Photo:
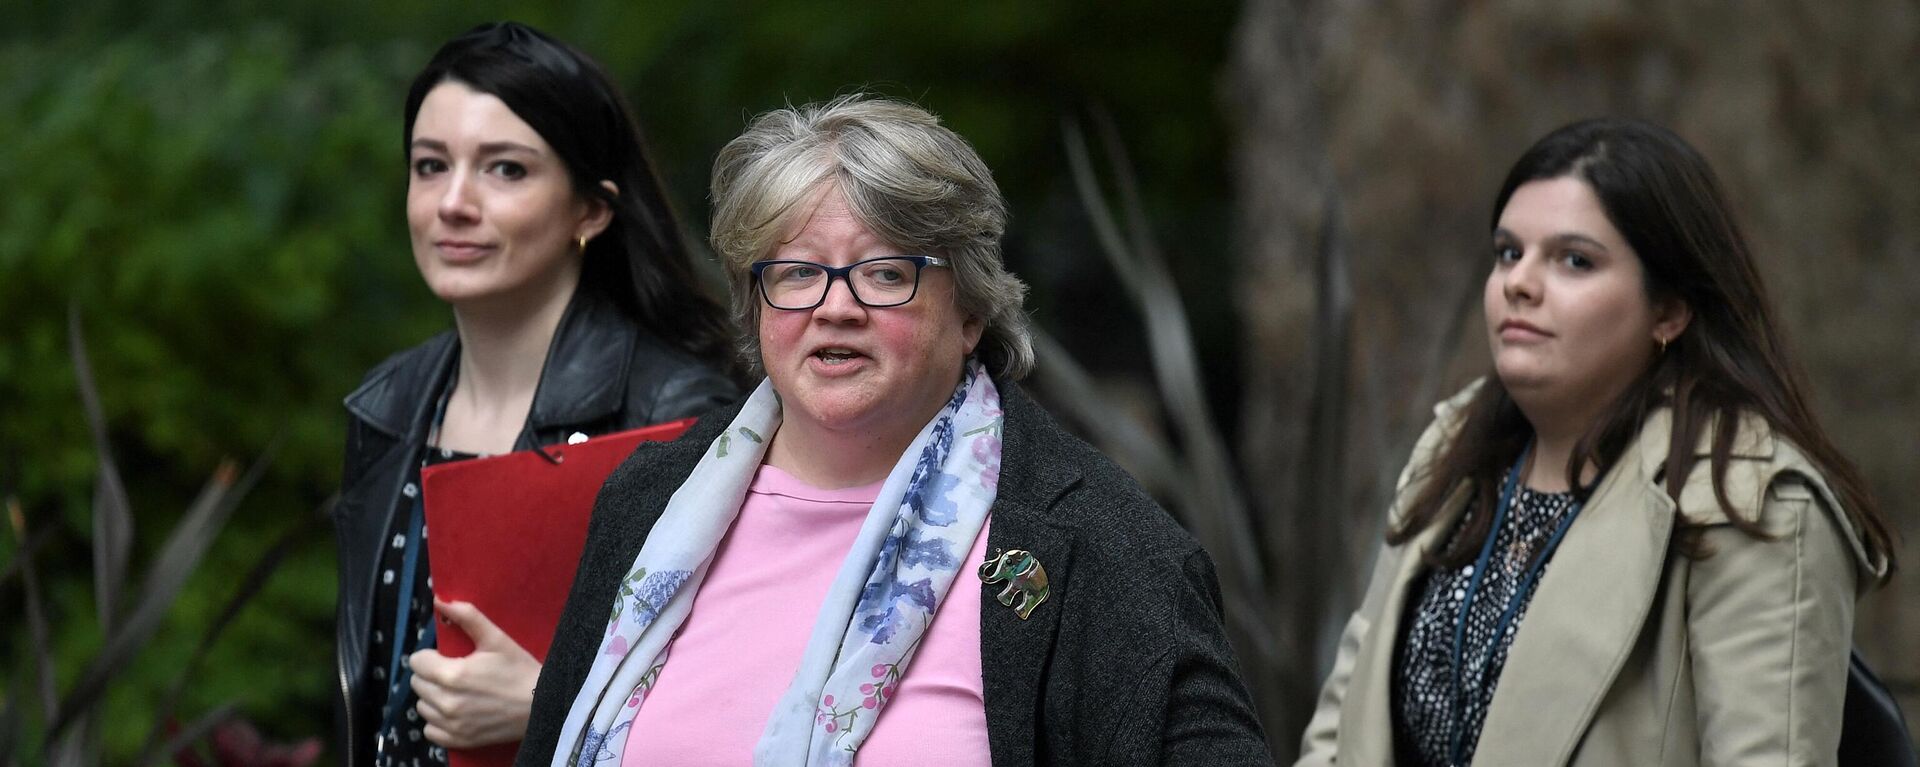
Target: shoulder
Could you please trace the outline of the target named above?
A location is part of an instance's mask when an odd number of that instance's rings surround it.
[[[1831,494],[1824,478],[1798,448],[1777,434],[1763,416],[1745,411],[1738,418],[1720,486],[1728,503],[1721,503],[1712,460],[1713,435],[1720,428],[1713,422],[1702,429],[1691,454],[1678,502],[1678,510],[1692,525],[1728,524],[1727,506],[1753,520],[1773,495],[1785,500],[1819,500]],[[1673,440],[1672,411],[1664,407],[1654,411],[1642,424],[1638,445],[1641,472],[1665,490],[1665,474]]]
[[[368,371],[358,386],[343,399],[343,404],[356,418],[390,431],[397,431],[404,414],[421,400],[458,342],[456,334],[449,330],[437,334],[420,344],[391,355]]]
[[[698,415],[739,398],[740,389],[719,363],[701,358],[671,345],[649,332],[639,331],[636,335],[628,367],[627,398],[630,412],[644,413],[656,422]]]
[[[1401,495],[1415,480],[1425,477],[1433,463],[1438,460],[1445,447],[1457,436],[1466,419],[1471,404],[1486,382],[1483,376],[1472,381],[1453,395],[1435,404],[1432,409],[1433,418],[1421,432],[1396,482],[1395,493]],[[1394,515],[1401,513],[1396,503]]]
[[[1000,492],[1019,506],[1045,508],[1046,523],[1072,529],[1082,551],[1108,562],[1141,562],[1171,557],[1182,560],[1202,550],[1196,540],[1169,515],[1130,474],[1093,446],[1068,432],[1014,384],[1000,384],[1006,416],[1006,432]]]
[[[737,402],[729,406],[705,412],[685,433],[671,441],[642,443],[609,475],[603,486],[596,506],[615,506],[648,505],[657,499],[661,505],[687,478],[716,438],[731,424],[742,403]]]
[[[1736,526],[1729,511],[1772,540],[1799,540],[1812,532],[1822,535],[1836,534],[1863,573],[1877,576],[1887,568],[1883,558],[1869,555],[1841,501],[1817,466],[1795,443],[1779,434],[1762,415],[1744,411],[1739,417],[1721,481],[1716,485],[1712,458],[1714,423],[1701,431],[1678,499],[1677,512],[1694,527]],[[1663,477],[1665,459],[1671,451],[1671,412],[1663,408],[1648,417],[1640,434],[1641,469],[1647,477]],[[1657,487],[1665,492],[1664,478]]]
[[[1432,407],[1433,418],[1417,440],[1409,465],[1424,465],[1437,458],[1440,450],[1454,438],[1465,421],[1471,404],[1479,394],[1486,381],[1484,377],[1472,381],[1456,393]]]

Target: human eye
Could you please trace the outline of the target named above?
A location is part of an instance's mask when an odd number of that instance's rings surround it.
[[[411,161],[410,166],[414,175],[424,177],[443,172],[447,169],[446,163],[438,157],[417,157]]]
[[[1521,249],[1509,243],[1495,243],[1494,248],[1494,259],[1497,264],[1503,265],[1518,262],[1522,255]]]
[[[510,181],[524,178],[528,173],[526,166],[519,162],[507,160],[501,160],[492,163],[487,167],[488,172]]]
[[[790,284],[803,284],[817,280],[824,273],[821,267],[813,264],[801,262],[802,263],[785,263],[775,264],[771,269],[773,281],[777,283]]]
[[[870,264],[862,269],[862,277],[869,283],[879,287],[899,287],[910,281],[907,271],[899,261],[888,260]]]
[[[1586,254],[1577,250],[1567,250],[1562,253],[1560,259],[1563,264],[1578,271],[1591,271],[1595,266],[1595,262]]]

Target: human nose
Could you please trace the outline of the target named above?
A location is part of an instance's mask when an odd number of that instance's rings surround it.
[[[1507,268],[1503,277],[1502,285],[1503,295],[1511,302],[1529,302],[1538,300],[1541,290],[1541,283],[1538,268],[1539,259],[1524,254]]]
[[[830,278],[821,304],[815,308],[814,315],[816,319],[835,322],[854,321],[865,319],[866,307],[854,295],[850,274]]]
[[[478,206],[474,195],[473,180],[465,171],[456,169],[446,175],[446,183],[441,193],[437,213],[443,220],[456,221],[468,221],[478,217]]]

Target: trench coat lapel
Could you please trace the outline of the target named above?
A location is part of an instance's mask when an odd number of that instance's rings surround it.
[[[1513,642],[1479,738],[1474,761],[1476,765],[1565,765],[1636,642],[1659,586],[1675,516],[1672,503],[1649,479],[1638,456],[1628,452],[1584,506],[1542,577]]]
[[[1413,582],[1424,568],[1420,553],[1440,544],[1440,535],[1451,530],[1471,495],[1470,489],[1462,486],[1448,498],[1445,512],[1407,544],[1383,550],[1382,556],[1394,556],[1395,560],[1383,564],[1392,569],[1393,574],[1374,625],[1369,627],[1368,638],[1361,646],[1343,705],[1342,722],[1358,722],[1356,726],[1342,726],[1338,748],[1342,764],[1363,765],[1388,765],[1393,763],[1392,688],[1392,669],[1406,601]]]

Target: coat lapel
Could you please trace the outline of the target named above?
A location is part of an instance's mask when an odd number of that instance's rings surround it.
[[[1424,566],[1421,553],[1439,544],[1441,535],[1451,530],[1471,495],[1470,488],[1462,486],[1448,498],[1445,510],[1414,539],[1402,546],[1384,549],[1381,555],[1397,558],[1386,564],[1393,573],[1376,618],[1361,646],[1343,705],[1341,734],[1338,749],[1342,764],[1365,765],[1388,765],[1393,763],[1392,690],[1392,671],[1407,595]],[[1356,726],[1345,726],[1345,722],[1357,722]]]
[[[1035,729],[1042,716],[1044,672],[1054,650],[1062,601],[1068,598],[1072,587],[1073,538],[1065,531],[1039,521],[1031,510],[1007,504],[996,507],[988,531],[988,556],[1010,549],[1027,549],[1046,570],[1051,596],[1023,620],[1013,610],[994,599],[1001,586],[981,583],[977,570],[979,563],[972,563],[961,575],[971,587],[985,589],[981,601],[981,646],[985,705],[995,764],[1019,764],[1033,762],[1044,736]],[[1003,745],[1021,748],[1024,754],[1001,753]]]
[[[1512,645],[1478,741],[1474,763],[1494,765],[1565,765],[1637,640],[1660,583],[1675,517],[1671,501],[1652,484],[1638,455],[1623,455],[1577,517],[1540,581]]]
[[[1057,461],[1037,438],[1054,433],[1055,428],[1015,384],[996,381],[1002,397],[1005,423],[999,483],[989,522],[987,557],[1012,548],[1029,551],[1047,572],[1050,596],[1024,620],[994,597],[1002,586],[983,584],[974,562],[960,576],[969,587],[985,589],[981,599],[980,630],[985,705],[993,764],[1035,764],[1046,746],[1048,733],[1036,731],[1043,718],[1046,670],[1055,649],[1060,613],[1074,592],[1073,561],[1075,539],[1072,528],[1054,521],[1051,511],[1060,498],[1082,481],[1078,467]]]

